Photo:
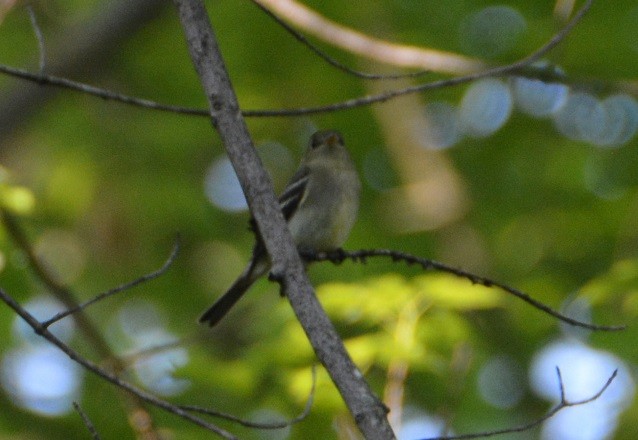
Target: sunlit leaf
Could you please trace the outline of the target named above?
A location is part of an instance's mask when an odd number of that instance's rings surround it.
[[[450,275],[436,274],[438,275],[427,275],[416,277],[413,282],[419,290],[420,295],[430,300],[439,307],[443,307],[461,310],[480,309],[484,309],[497,307],[501,304],[504,294],[495,289],[472,283],[465,279],[461,279]]]
[[[35,204],[35,197],[31,191],[27,188],[19,186],[11,186],[0,183],[0,205],[5,208],[17,214],[23,214],[21,215],[29,214],[33,211]]]
[[[591,302],[593,306],[599,306],[611,303],[618,303],[622,312],[626,318],[629,318],[638,316],[638,260],[634,259],[618,261],[605,273],[592,280],[582,287],[579,292],[579,296],[585,297]]]

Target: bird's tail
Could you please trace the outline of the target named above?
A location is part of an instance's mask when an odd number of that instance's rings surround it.
[[[260,267],[264,265],[258,263],[255,265],[251,264],[238,278],[231,286],[209,309],[205,311],[199,319],[199,323],[207,324],[211,327],[215,326],[229,311],[259,277],[264,274],[267,269]]]

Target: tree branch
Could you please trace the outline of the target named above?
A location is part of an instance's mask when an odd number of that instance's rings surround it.
[[[419,84],[414,86],[392,90],[383,93],[355,98],[331,104],[317,106],[282,109],[271,109],[241,110],[243,117],[291,117],[325,113],[352,109],[386,101],[405,95],[460,85],[488,77],[502,76],[514,74],[544,80],[550,80],[566,83],[570,81],[564,76],[554,75],[543,69],[534,69],[531,65],[542,58],[557,45],[564,40],[571,31],[582,19],[591,7],[593,0],[587,0],[570,21],[545,44],[529,55],[513,63],[488,69],[463,76]],[[210,116],[209,110],[159,103],[152,100],[134,97],[57,76],[30,72],[26,70],[0,64],[0,72],[25,80],[81,92],[99,97],[106,100],[111,100],[148,109],[195,116]],[[630,82],[620,82],[618,86],[630,90],[637,89]],[[0,127],[2,123],[0,114]]]
[[[79,74],[85,77],[90,73],[104,74],[112,65],[113,53],[121,48],[122,42],[137,30],[144,27],[151,19],[155,18],[166,5],[165,0],[115,0],[96,3],[98,7],[93,15],[83,18],[77,25],[65,26],[64,36],[57,44],[47,46],[47,56],[46,71],[70,78]],[[39,86],[39,80],[32,85],[19,84],[11,89],[4,87],[0,96],[0,130],[5,138],[25,123],[34,112],[42,109],[42,103],[51,97],[54,91],[50,88]],[[12,145],[6,142],[3,147],[8,148]]]
[[[38,43],[39,57],[39,67],[40,73],[44,73],[46,66],[46,48],[43,34],[38,22],[36,13],[34,8],[32,4],[28,3],[25,6],[27,10],[36,39]]]
[[[56,337],[33,316],[17,303],[4,289],[0,288],[0,300],[7,304],[17,314],[39,335],[57,347],[71,359],[82,366],[87,370],[122,389],[139,399],[157,407],[165,410],[217,434],[223,438],[229,440],[236,440],[235,436],[211,423],[192,415],[178,407],[147,392],[133,385],[114,374],[103,369],[93,362],[85,358],[76,351]]]
[[[242,113],[247,117],[296,116],[323,113],[350,109],[387,101],[404,95],[443,88],[467,83],[488,77],[495,77],[514,74],[534,78],[539,78],[539,70],[531,68],[532,64],[541,59],[556,46],[562,42],[582,19],[591,7],[593,0],[587,0],[581,8],[563,28],[551,37],[549,41],[529,55],[513,63],[502,66],[498,66],[463,76],[430,82],[378,94],[365,96],[327,105],[321,106],[274,110],[249,110]],[[540,79],[547,75],[541,74]]]
[[[384,63],[398,66],[416,68],[445,73],[458,74],[466,74],[484,69],[486,64],[479,60],[447,52],[392,43],[374,38],[329,20],[310,8],[293,0],[252,0],[260,3],[310,33],[323,40],[355,54]]]
[[[255,152],[222,58],[207,12],[200,0],[174,0],[185,34],[190,54],[209,102],[211,119],[218,131],[239,179],[261,236],[271,258],[273,276],[279,281],[291,304],[319,359],[326,368],[346,403],[359,429],[367,439],[391,440],[394,436],[386,417],[386,409],[373,393],[347,353],[343,344],[319,303],[305,272],[304,267],[286,225],[274,194],[270,180]]]
[[[259,1],[257,0],[251,0],[253,3],[298,41],[326,62],[336,68],[346,73],[362,79],[375,80],[387,80],[402,79],[418,77],[431,72],[430,70],[423,70],[415,72],[399,74],[373,74],[352,69],[338,61],[313,44],[302,34],[289,25]]]
[[[472,283],[481,285],[488,288],[496,287],[524,301],[547,314],[561,321],[571,325],[597,331],[621,331],[626,329],[626,325],[611,326],[597,325],[579,321],[564,315],[520,290],[503,283],[456,268],[447,265],[443,263],[388,249],[371,249],[367,250],[350,251],[340,250],[333,252],[323,252],[319,253],[303,252],[302,255],[305,261],[330,261],[338,265],[346,259],[364,262],[370,257],[387,257],[395,261],[403,261],[409,264],[418,264],[425,270],[432,269],[451,274],[468,280]]]
[[[69,288],[58,281],[38,258],[25,233],[15,217],[5,209],[0,208],[0,218],[9,235],[13,241],[25,254],[29,263],[29,266],[33,271],[35,275],[66,308],[75,308],[78,304],[75,294]],[[73,317],[82,334],[90,341],[92,346],[100,357],[107,358],[112,358],[113,353],[106,341],[88,317],[82,313],[78,313]]]
[[[78,302],[73,291],[59,282],[55,278],[41,262],[37,257],[26,235],[13,215],[5,209],[0,208],[0,219],[11,238],[27,257],[30,267],[41,282],[50,290],[52,294],[70,310],[78,308]],[[89,317],[80,310],[72,316],[81,333],[89,342],[91,346],[101,358],[108,360],[114,371],[118,373],[125,369],[125,365],[117,356]],[[155,439],[160,438],[154,431],[152,419],[150,415],[139,400],[132,395],[124,394],[123,398],[128,414],[139,414],[137,418],[129,417],[130,424],[133,430],[139,434],[143,432],[150,438]],[[145,423],[135,423],[135,420],[139,420],[143,417]],[[42,326],[45,330],[47,326]]]
[[[48,327],[54,323],[68,316],[79,312],[92,305],[113,295],[133,288],[141,284],[152,280],[164,274],[172,265],[179,251],[179,237],[175,242],[174,246],[168,258],[160,268],[152,272],[137,278],[129,282],[113,288],[99,294],[93,298],[81,304],[79,304],[55,315],[41,324],[45,327]]]
[[[187,405],[181,405],[180,408],[189,411],[212,416],[228,420],[246,427],[258,429],[269,430],[285,428],[293,425],[305,420],[310,413],[314,400],[317,376],[316,369],[316,365],[312,365],[312,381],[310,393],[303,410],[299,415],[292,419],[279,422],[273,422],[267,423],[259,422],[255,422],[239,418],[230,414],[197,406]]]
[[[74,401],[73,404],[74,409],[78,412],[84,424],[91,435],[93,440],[100,440],[100,436],[95,427],[87,415],[78,403]]]
[[[565,397],[564,385],[560,371],[557,366],[556,370],[559,382],[559,387],[561,399],[557,405],[541,417],[527,424],[515,427],[483,432],[448,436],[431,437],[422,440],[464,440],[495,437],[500,435],[524,432],[530,430],[551,418],[556,414],[565,408],[583,405],[590,403],[598,399],[608,388],[616,377],[618,370],[614,371],[603,386],[593,395],[588,398],[578,401],[570,402]]]

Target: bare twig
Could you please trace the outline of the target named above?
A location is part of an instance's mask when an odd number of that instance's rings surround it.
[[[600,390],[590,397],[579,401],[570,402],[565,397],[564,385],[559,368],[556,368],[559,382],[560,398],[560,402],[553,408],[543,416],[527,424],[516,427],[502,429],[477,433],[465,434],[449,436],[431,437],[422,440],[463,440],[495,437],[499,435],[518,433],[528,431],[549,419],[565,408],[583,405],[590,403],[598,399],[608,388],[616,377],[618,370],[614,371]]]
[[[359,78],[373,80],[402,79],[419,77],[431,72],[428,70],[423,70],[415,72],[399,74],[373,74],[356,70],[349,67],[338,61],[312,43],[302,34],[289,25],[264,5],[258,0],[250,0],[285,30],[298,41],[329,64],[338,69],[344,72]]]
[[[43,33],[38,23],[36,14],[34,9],[31,4],[27,3],[26,6],[30,19],[32,27],[38,43],[39,57],[39,68],[40,74],[44,73],[46,66],[46,53]]]
[[[100,440],[100,436],[95,427],[87,415],[78,403],[74,401],[73,404],[74,409],[78,412],[84,424],[94,440]]]
[[[83,303],[59,313],[42,323],[43,327],[48,327],[54,323],[70,315],[78,312],[93,304],[113,295],[133,288],[141,284],[157,278],[165,273],[170,268],[178,254],[180,246],[179,237],[177,237],[170,255],[161,267],[155,271],[135,279],[129,282],[108,290]]]
[[[77,306],[78,302],[74,293],[69,288],[58,281],[38,258],[25,233],[16,218],[9,212],[5,209],[0,209],[0,216],[3,224],[12,240],[25,254],[29,263],[29,266],[35,274],[53,294],[60,301],[68,308],[73,308]],[[82,313],[78,313],[73,318],[80,329],[82,334],[90,341],[92,346],[101,357],[106,358],[111,358],[113,353],[105,339],[86,315]]]
[[[495,77],[515,74],[525,76],[531,76],[524,70],[542,58],[557,45],[562,42],[590,9],[593,0],[587,0],[573,18],[545,44],[529,55],[511,64],[496,67],[463,76],[426,83],[373,95],[364,96],[328,105],[276,110],[248,110],[243,112],[244,116],[253,117],[297,116],[330,112],[351,109],[376,103],[384,102],[397,97],[409,94],[448,87],[463,84],[487,77]],[[539,73],[535,71],[531,73]]]
[[[28,312],[0,287],[0,299],[5,303],[17,314],[39,335],[57,347],[71,359],[82,366],[87,370],[133,395],[137,398],[152,405],[167,411],[206,429],[217,434],[224,439],[235,440],[235,436],[211,423],[192,415],[178,407],[147,392],[123,380],[116,375],[103,369],[93,362],[83,357],[79,353],[63,342],[54,335],[46,328],[32,315]]]
[[[105,100],[113,100],[122,103],[155,110],[188,115],[207,116],[208,112],[206,110],[162,104],[154,101],[130,96],[94,86],[53,75],[30,72],[26,70],[4,65],[0,65],[0,72],[14,77],[44,85],[48,85],[69,90],[76,91],[101,98]]]
[[[443,263],[388,249],[372,249],[368,250],[348,251],[341,250],[334,252],[315,253],[303,252],[302,257],[308,261],[329,261],[339,264],[345,259],[364,262],[370,257],[388,257],[395,261],[403,261],[409,264],[417,264],[426,270],[431,269],[452,274],[458,277],[465,278],[474,284],[478,284],[487,287],[496,287],[526,302],[536,308],[556,318],[561,321],[571,325],[597,331],[620,331],[626,329],[626,325],[612,326],[597,325],[576,320],[564,315],[527,294],[517,289],[500,282],[449,266]]]
[[[35,274],[53,294],[60,301],[69,309],[74,309],[78,304],[75,293],[69,288],[58,281],[38,258],[25,233],[11,213],[4,209],[0,209],[0,218],[10,237],[25,254],[31,268]],[[110,361],[114,371],[118,372],[122,370],[124,365],[116,355],[95,325],[82,311],[74,314],[73,318],[84,337],[88,340],[99,356]],[[137,434],[145,433],[145,438],[152,439],[160,438],[153,430],[152,418],[143,406],[142,402],[133,395],[123,393],[123,400],[126,404],[129,414],[135,414],[139,417],[129,417],[131,426]],[[135,423],[135,421],[143,421],[143,423]]]
[[[123,46],[138,30],[143,29],[167,7],[166,0],[110,0],[96,2],[80,16],[76,16],[72,24],[66,21],[55,39],[46,39],[46,50],[47,56],[46,71],[61,77],[73,78],[79,76],[83,78],[94,77],[102,77],[115,65],[111,62]],[[55,87],[41,86],[37,81],[29,84],[11,82],[4,82],[0,90],[0,130],[3,139],[8,139],[22,126],[28,123],[33,115],[41,111],[46,101],[52,98],[59,89]],[[51,5],[51,1],[41,0],[19,0],[20,3],[32,2],[41,19],[40,11]],[[18,148],[16,143],[3,142],[3,153],[14,148]],[[0,17],[4,5],[15,0],[0,0]],[[4,46],[8,41],[2,40]]]
[[[300,414],[294,418],[286,421],[276,422],[269,422],[269,423],[249,421],[230,414],[201,407],[188,405],[181,405],[180,408],[189,411],[220,418],[234,422],[243,426],[251,428],[268,430],[286,428],[302,421],[307,418],[310,413],[314,400],[317,376],[316,369],[316,365],[312,365],[312,380],[310,392],[304,408]]]
[[[349,28],[328,19],[305,5],[293,0],[256,0],[290,22],[309,33],[323,40],[347,51],[376,61],[403,67],[407,67],[452,74],[466,74],[484,69],[486,65],[483,61],[448,52],[392,43],[375,38]]]
[[[528,56],[513,63],[454,78],[430,82],[373,95],[369,95],[327,105],[284,109],[241,110],[243,117],[290,117],[346,110],[383,102],[405,95],[454,86],[471,82],[486,77],[502,76],[515,74],[535,78],[540,76],[541,80],[545,75],[536,69],[528,70],[531,65],[542,58],[557,45],[564,40],[571,31],[582,19],[589,10],[593,0],[587,0],[570,21],[545,44]],[[13,67],[0,64],[0,72],[25,80],[81,92],[105,99],[154,110],[194,116],[209,116],[209,110],[163,104],[150,100],[130,96],[52,75],[37,74]]]
[[[188,345],[202,340],[209,337],[207,333],[197,332],[197,333],[165,343],[151,346],[147,348],[141,349],[131,353],[118,356],[124,367],[129,367],[145,359],[147,359],[155,355],[177,348],[182,348]]]

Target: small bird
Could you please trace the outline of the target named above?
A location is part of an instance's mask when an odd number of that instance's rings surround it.
[[[317,132],[313,134],[299,167],[279,197],[279,204],[293,239],[299,250],[307,251],[331,251],[340,248],[347,238],[355,222],[358,213],[361,184],[356,170],[339,132],[327,130]],[[257,279],[265,275],[270,269],[271,263],[265,247],[251,219],[257,238],[251,260],[246,268],[226,292],[200,317],[199,322],[214,326],[221,320]]]

